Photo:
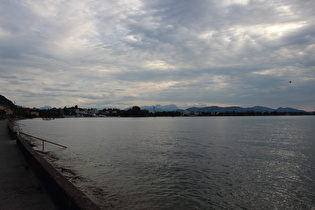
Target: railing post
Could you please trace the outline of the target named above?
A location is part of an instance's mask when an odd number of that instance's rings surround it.
[[[66,146],[53,142],[40,138],[27,134],[23,132],[19,132],[18,134],[22,134],[36,139],[42,141],[42,149],[44,152],[44,143],[47,142],[51,144],[59,146],[64,148],[68,148]]]

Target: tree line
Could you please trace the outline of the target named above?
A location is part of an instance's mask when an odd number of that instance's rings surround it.
[[[46,110],[42,110],[35,108],[31,109],[27,108],[16,107],[12,116],[7,116],[4,110],[0,110],[0,119],[11,117],[30,118],[38,117],[47,118],[61,118],[67,116],[81,116],[88,117],[97,116],[120,117],[168,117],[191,116],[269,116],[292,115],[315,115],[315,112],[279,112],[275,111],[271,112],[256,112],[252,111],[242,112],[231,111],[221,112],[192,112],[168,111],[162,111],[150,112],[147,110],[143,110],[138,106],[134,106],[130,109],[126,110],[123,110],[115,108],[106,108],[97,112],[97,114],[91,114],[92,109],[82,109],[76,105],[71,107],[58,108],[54,108]],[[83,110],[87,112],[81,115],[78,111]]]

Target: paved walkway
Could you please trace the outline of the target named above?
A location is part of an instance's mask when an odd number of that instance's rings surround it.
[[[30,169],[23,156],[16,144],[16,140],[11,140],[8,134],[7,124],[7,120],[0,120],[0,210],[26,210],[24,209],[32,210],[56,210],[58,209],[45,189],[35,175]]]

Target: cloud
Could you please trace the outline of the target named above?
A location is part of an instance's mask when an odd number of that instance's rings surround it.
[[[315,91],[315,57],[314,2],[291,0],[285,1],[243,0],[211,1],[203,0],[199,1],[177,0],[162,1],[120,0],[112,2],[95,0],[89,1],[46,1],[26,0],[22,2],[5,0],[0,3],[1,18],[0,23],[0,84],[2,93],[23,106],[39,106],[48,105],[60,107],[71,105],[91,106],[100,108],[109,106],[116,107],[128,107],[135,104],[141,105],[164,104],[170,103],[185,106],[191,104],[227,104],[249,106],[253,105],[307,107],[315,110],[315,100],[311,93]]]

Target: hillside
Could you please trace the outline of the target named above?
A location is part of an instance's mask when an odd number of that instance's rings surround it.
[[[14,103],[5,97],[6,96],[0,95],[0,106],[5,106],[10,108],[15,107]]]

